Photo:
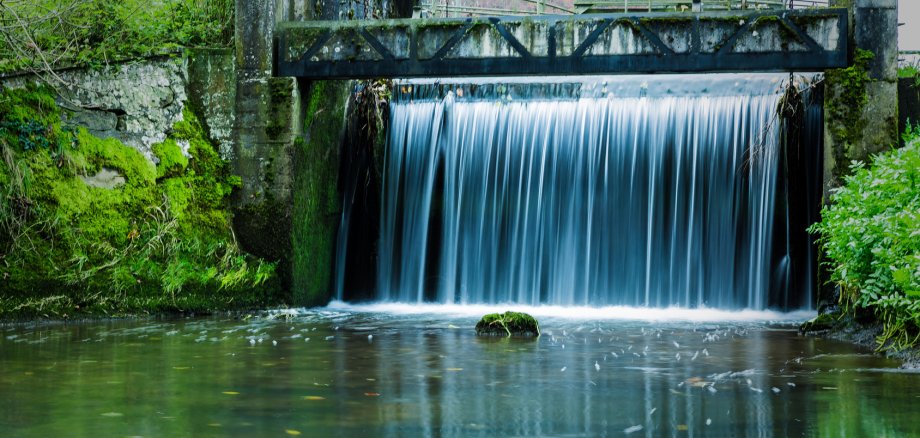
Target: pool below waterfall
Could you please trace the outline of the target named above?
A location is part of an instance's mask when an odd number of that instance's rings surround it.
[[[920,434],[914,406],[920,399],[920,374],[898,369],[900,364],[849,344],[797,335],[797,326],[808,314],[787,314],[690,311],[641,315],[642,309],[545,312],[536,311],[544,334],[532,339],[481,338],[474,335],[477,309],[439,306],[357,306],[338,304],[322,309],[277,311],[248,316],[177,319],[15,324],[0,327],[0,437],[87,436],[541,436],[904,436]]]

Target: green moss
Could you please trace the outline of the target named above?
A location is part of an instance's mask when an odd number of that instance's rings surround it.
[[[840,318],[843,316],[839,313],[823,313],[810,320],[802,324],[799,329],[801,333],[808,333],[821,332],[829,330],[840,325]]]
[[[193,113],[187,112],[167,141],[153,148],[160,159],[159,169],[135,150],[113,139],[99,139],[81,129],[74,133],[60,130],[60,119],[49,90],[31,87],[19,90],[0,90],[0,123],[12,123],[26,118],[48,124],[43,132],[49,147],[24,150],[20,137],[10,130],[0,133],[0,175],[0,193],[0,239],[0,318],[43,315],[114,314],[176,310],[209,310],[256,305],[277,300],[274,266],[239,252],[231,233],[228,197],[238,181],[205,138]],[[125,182],[112,188],[94,187],[83,180],[104,169],[115,170]],[[188,141],[191,158],[183,157],[177,145],[178,141]]]
[[[184,172],[188,165],[188,158],[185,157],[177,143],[170,138],[165,141],[153,146],[152,151],[159,161],[156,167],[157,173],[157,178],[171,177],[180,175]]]
[[[624,26],[632,31],[633,35],[638,36],[642,35],[641,29],[637,23],[631,19],[625,18],[621,18],[614,22],[613,26],[620,25]]]
[[[129,184],[140,185],[151,185],[155,183],[157,172],[155,166],[136,150],[125,146],[116,139],[100,139],[93,136],[84,129],[79,129],[76,136],[77,148],[68,155],[71,159],[78,172],[88,175],[94,174],[104,167],[118,170],[127,180]]]
[[[269,88],[270,110],[269,121],[265,129],[266,134],[270,140],[278,140],[291,130],[291,105],[293,97],[290,79],[284,78],[272,78],[269,83]]]
[[[869,62],[875,57],[872,52],[856,48],[853,65],[844,69],[835,69],[826,71],[825,76],[829,89],[828,96],[825,101],[825,111],[830,125],[829,129],[835,144],[840,145],[834,148],[835,172],[835,177],[839,179],[848,171],[852,148],[862,139],[865,124],[862,117],[863,110],[868,102],[867,85],[871,80],[868,71]]]
[[[337,186],[340,148],[344,126],[343,116],[350,88],[348,82],[323,81],[312,83],[304,123],[306,138],[295,140],[295,171],[298,177],[294,182],[292,222],[293,274],[293,289],[296,303],[300,305],[318,305],[327,303],[331,295],[334,246],[341,207]]]
[[[241,184],[239,178],[232,175],[229,163],[223,160],[208,139],[198,119],[187,107],[183,114],[183,119],[174,126],[172,134],[164,143],[154,146],[154,151],[161,150],[173,156],[168,160],[164,160],[158,165],[157,175],[170,176],[160,181],[166,199],[169,203],[171,214],[178,219],[181,232],[190,235],[203,232],[210,235],[225,235],[230,221],[229,197],[233,190]],[[189,142],[188,153],[190,157],[186,160],[175,144],[179,141]]]
[[[640,18],[639,21],[643,26],[683,26],[691,24],[695,19],[687,17],[663,16],[661,17],[648,17]]]
[[[835,14],[809,14],[807,15],[792,15],[788,16],[789,20],[801,29],[806,30],[808,26],[827,20],[839,18],[839,15]]]
[[[497,336],[539,336],[540,334],[538,322],[531,315],[524,313],[507,311],[504,313],[486,314],[476,325],[476,331],[477,335]]]
[[[744,16],[707,16],[705,17],[700,17],[700,22],[710,22],[733,23],[739,26],[750,17]]]

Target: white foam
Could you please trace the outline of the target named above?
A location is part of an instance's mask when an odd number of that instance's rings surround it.
[[[437,304],[425,303],[413,304],[389,302],[354,304],[334,300],[327,306],[326,310],[353,312],[384,313],[398,315],[412,315],[433,314],[455,316],[472,316],[479,317],[488,313],[504,312],[509,310],[529,313],[534,316],[584,320],[674,321],[699,322],[795,322],[804,321],[816,316],[816,312],[809,310],[782,312],[763,310],[723,310],[707,308],[696,308],[692,309],[676,307],[666,308],[653,308],[618,306],[600,307],[529,306],[512,304]]]

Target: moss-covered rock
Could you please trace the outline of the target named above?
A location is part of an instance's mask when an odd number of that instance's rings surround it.
[[[840,319],[842,315],[838,312],[833,313],[823,313],[804,323],[799,327],[799,331],[804,334],[822,332],[832,329],[840,325]]]
[[[275,266],[240,252],[230,229],[229,195],[239,182],[205,137],[193,113],[187,112],[164,143],[156,145],[159,167],[145,158],[141,153],[115,139],[99,139],[83,129],[62,130],[60,112],[49,89],[31,86],[20,89],[0,89],[0,246],[0,317],[62,316],[78,314],[115,314],[180,310],[201,311],[264,305],[278,301]],[[99,175],[113,175],[119,184],[94,184]],[[189,145],[185,156],[178,144]]]
[[[482,336],[540,336],[538,321],[529,314],[518,312],[507,311],[503,313],[486,314],[476,325],[476,334]]]

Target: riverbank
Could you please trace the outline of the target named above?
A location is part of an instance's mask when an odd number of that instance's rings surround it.
[[[800,326],[800,332],[803,336],[829,339],[846,342],[873,350],[875,354],[897,360],[902,362],[901,369],[920,370],[920,348],[915,346],[898,350],[891,348],[891,345],[884,345],[880,347],[879,340],[885,330],[883,324],[871,315],[862,313],[857,317],[855,313],[848,313],[836,312],[822,314]]]

